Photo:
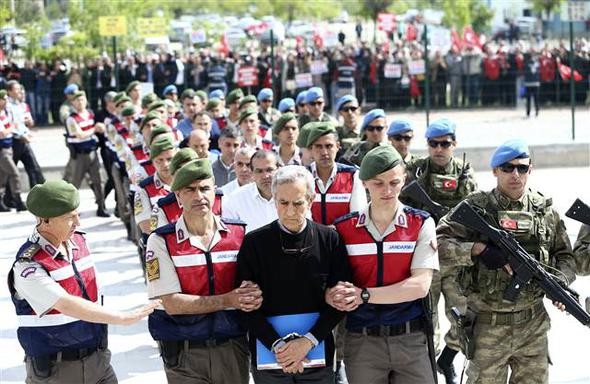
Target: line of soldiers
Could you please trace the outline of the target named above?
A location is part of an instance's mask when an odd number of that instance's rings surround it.
[[[160,349],[168,382],[183,382],[190,378],[210,382],[248,382],[248,363],[257,382],[298,382],[304,380],[326,383],[348,376],[350,383],[381,382],[398,383],[435,382],[437,366],[450,384],[457,382],[452,360],[460,350],[470,357],[468,376],[469,383],[505,383],[511,368],[511,383],[547,383],[547,335],[549,320],[542,303],[543,293],[534,283],[528,284],[516,303],[507,304],[501,297],[510,277],[506,255],[470,230],[444,216],[435,231],[434,221],[412,195],[401,191],[404,184],[415,179],[433,200],[451,209],[464,199],[485,210],[490,223],[513,234],[537,261],[560,271],[568,284],[579,274],[588,274],[588,230],[582,231],[574,255],[563,224],[549,199],[525,187],[532,167],[528,146],[520,140],[500,144],[490,162],[498,185],[491,192],[478,192],[471,165],[453,156],[457,144],[455,123],[445,119],[434,121],[426,131],[429,156],[417,159],[408,149],[414,133],[409,121],[397,120],[388,125],[383,109],[370,110],[360,122],[360,107],[354,96],[343,95],[336,108],[344,123],[338,126],[323,110],[323,91],[313,87],[293,102],[280,103],[283,114],[272,109],[272,91],[263,89],[256,97],[229,93],[226,99],[240,113],[235,121],[228,112],[217,115],[210,110],[225,108],[219,96],[204,103],[195,91],[185,90],[181,96],[186,116],[174,116],[174,89],[164,92],[170,102],[150,96],[130,98],[134,87],[112,98],[111,113],[103,126],[91,123],[91,114],[84,113],[84,93],[72,94],[78,107],[69,117],[67,139],[76,156],[70,165],[78,183],[88,173],[100,213],[105,209],[100,180],[92,177],[99,140],[95,136],[103,134],[110,159],[109,168],[117,198],[117,210],[131,238],[137,238],[150,298],[162,300],[146,305],[134,319],[150,313],[149,330]],[[77,231],[77,191],[71,184],[49,182],[30,192],[27,204],[38,220],[37,234],[20,250],[12,271],[11,291],[20,320],[19,339],[32,365],[27,364],[27,373],[42,382],[37,365],[42,364],[50,377],[64,354],[84,368],[83,358],[107,348],[104,335],[80,343],[74,336],[71,317],[97,323],[114,323],[112,318],[86,316],[59,306],[56,296],[36,308],[32,294],[39,281],[61,285],[69,295],[96,302],[96,295],[88,288],[94,277],[75,265],[81,256],[69,248],[89,251]],[[307,217],[338,232],[342,249],[334,257],[347,257],[346,267],[339,273],[314,271],[322,275],[314,294],[320,316],[331,307],[342,314],[321,322],[331,330],[345,312],[349,314],[336,333],[336,374],[323,373],[305,365],[305,355],[324,341],[334,343],[331,334],[314,327],[306,335],[258,335],[253,318],[290,313],[271,307],[268,288],[240,263],[240,255],[256,249],[241,247],[243,242],[265,247],[266,239],[258,237],[276,223],[272,220],[254,231],[251,223],[224,218],[224,204],[249,184],[264,198],[275,203],[280,233],[272,241],[304,231]],[[454,318],[438,361],[434,362],[435,348],[429,319],[442,291],[448,313],[452,307],[474,312],[478,319],[473,334],[475,353],[467,353]],[[227,196],[220,194],[213,163],[221,161],[225,142],[252,150],[243,161],[258,178],[246,180]],[[254,359],[249,364],[245,330],[255,333],[276,357],[280,368],[272,378],[261,373]],[[221,155],[192,149],[193,133],[203,130],[194,122],[205,117],[216,124],[204,125],[208,140],[217,137]],[[39,321],[49,309],[70,316],[61,323]],[[276,244],[282,256],[302,254],[305,243],[292,247]],[[38,332],[49,348],[29,344],[26,332]],[[51,340],[56,323],[66,327],[60,343]],[[266,196],[257,180],[272,180],[271,196]],[[113,382],[104,370],[98,369],[94,381]],[[179,127],[185,119],[193,120],[187,135]],[[200,116],[195,104],[205,105],[210,114]],[[61,201],[53,210],[51,200],[38,201],[40,195]],[[68,268],[68,280],[60,279],[59,268]],[[435,304],[430,308],[424,299],[429,291]],[[276,164],[267,161],[274,146]],[[250,352],[254,357],[257,350],[250,339]],[[278,188],[282,182],[293,188]],[[423,371],[431,366],[433,375]]]

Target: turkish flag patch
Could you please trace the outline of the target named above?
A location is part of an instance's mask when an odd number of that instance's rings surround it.
[[[518,229],[518,224],[517,220],[509,219],[501,219],[500,222],[500,226],[505,229],[510,230],[514,230]]]
[[[453,190],[457,188],[457,180],[453,179],[454,180],[446,180],[442,182],[443,189],[451,189]]]

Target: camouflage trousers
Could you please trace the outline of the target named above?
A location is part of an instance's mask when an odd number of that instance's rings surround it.
[[[449,331],[445,334],[444,339],[446,345],[450,348],[457,351],[461,351],[461,346],[454,320],[451,316],[450,311],[452,307],[458,307],[462,313],[465,313],[466,307],[466,298],[459,294],[459,290],[456,282],[456,278],[452,276],[445,276],[441,278],[440,272],[434,270],[430,291],[431,291],[433,308],[433,321],[435,333],[434,338],[435,347],[437,354],[441,351],[440,342],[440,332],[438,306],[442,291],[445,301],[445,313],[451,324]]]
[[[469,363],[467,368],[468,384],[506,384],[508,377],[508,367],[511,371],[509,384],[548,384],[548,342],[547,333],[550,327],[550,320],[544,309],[541,314],[527,322],[519,325],[499,325],[483,324],[477,320],[474,333],[475,341],[475,356]]]

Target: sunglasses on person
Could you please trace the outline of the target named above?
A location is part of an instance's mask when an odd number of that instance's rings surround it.
[[[403,141],[410,142],[413,138],[413,136],[405,135],[394,135],[390,137],[396,141]]]
[[[357,111],[359,107],[351,106],[347,107],[343,107],[341,110],[341,111],[346,112],[355,112]]]
[[[450,147],[453,143],[453,141],[442,141],[430,140],[429,139],[428,144],[431,148],[436,148],[440,146],[442,148],[446,149]]]
[[[372,132],[376,131],[381,132],[384,128],[385,130],[385,126],[375,125],[369,125],[365,128],[366,130],[367,131]]]
[[[312,102],[307,103],[312,106],[319,106],[323,104],[325,102],[321,101],[316,101]]]
[[[498,167],[502,172],[507,173],[513,173],[514,169],[516,169],[519,174],[527,174],[530,168],[530,164],[519,164],[505,163],[503,164],[502,164]]]

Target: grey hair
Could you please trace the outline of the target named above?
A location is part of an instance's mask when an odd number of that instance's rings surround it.
[[[298,180],[302,180],[307,186],[306,197],[313,199],[315,196],[315,182],[312,175],[305,167],[298,165],[288,165],[279,168],[273,177],[271,188],[273,198],[275,198],[277,187],[283,184],[294,183]]]

